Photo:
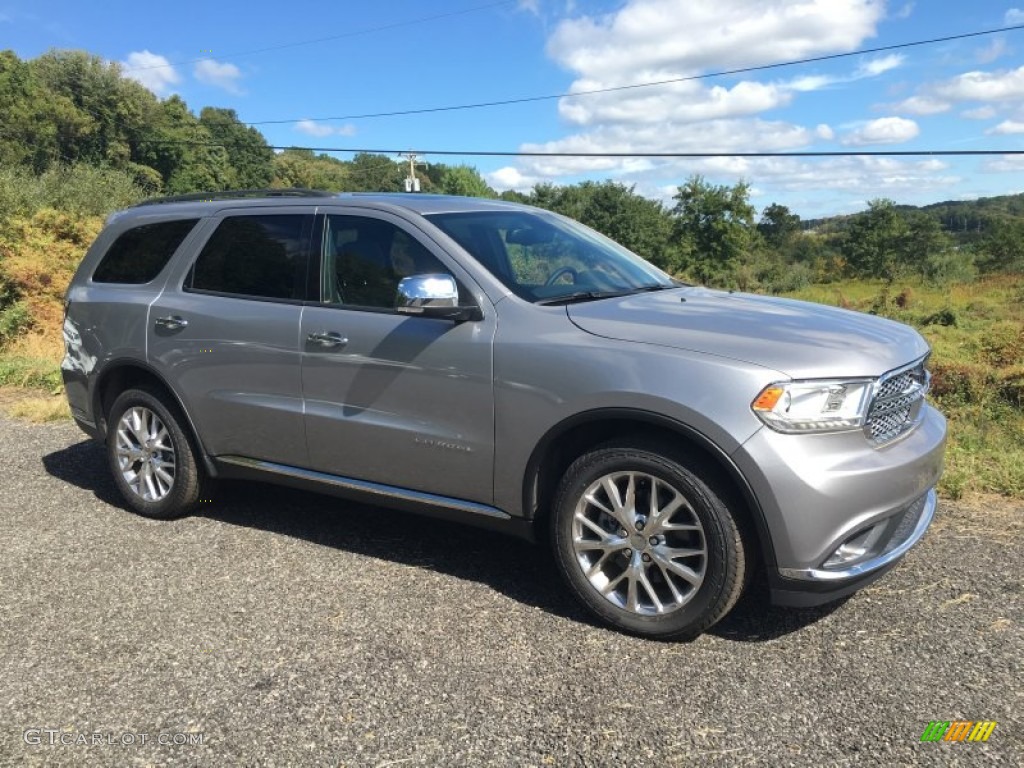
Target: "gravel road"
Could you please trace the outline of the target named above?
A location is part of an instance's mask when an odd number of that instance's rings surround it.
[[[196,516],[169,523],[146,521],[121,508],[100,450],[68,423],[40,426],[0,418],[0,765],[404,766],[689,765],[1021,765],[1024,761],[1024,609],[1024,508],[1020,504],[944,505],[927,539],[887,578],[839,605],[804,611],[775,609],[749,598],[711,632],[691,643],[657,643],[595,627],[566,595],[542,549],[484,532],[270,486],[225,484]],[[925,725],[935,719],[997,720],[988,743],[920,743]]]

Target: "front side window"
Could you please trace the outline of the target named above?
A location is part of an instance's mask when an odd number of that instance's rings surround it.
[[[186,281],[186,289],[272,299],[305,300],[312,215],[290,214],[262,214],[225,217],[201,251]]]
[[[429,214],[427,218],[453,239],[519,297],[535,302],[556,302],[561,300],[619,295],[637,291],[672,287],[676,285],[668,275],[613,241],[577,222],[550,214],[527,211],[482,211],[463,213]]]
[[[109,248],[94,272],[92,280],[99,283],[144,284],[153,281],[197,223],[197,219],[158,222],[135,227],[122,233]]]
[[[393,309],[398,283],[405,277],[426,274],[451,274],[449,270],[421,243],[402,229],[385,221],[364,217],[331,214],[326,216],[324,231],[324,252],[321,290],[324,302],[366,308]]]

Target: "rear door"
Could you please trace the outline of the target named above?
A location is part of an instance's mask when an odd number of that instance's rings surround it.
[[[237,455],[301,466],[307,462],[302,407],[299,326],[309,278],[312,227],[314,219],[312,208],[269,207],[226,210],[204,223],[204,243],[194,260],[182,262],[150,309],[148,325],[148,360],[177,390],[194,421],[207,451],[214,455]]]
[[[330,207],[318,224],[321,255],[320,303],[307,305],[302,318],[301,339],[303,353],[302,376],[310,467],[330,474],[485,503],[492,502],[494,414],[492,347],[497,317],[483,293],[448,255],[416,226],[388,213]],[[392,310],[397,285],[402,276],[440,272],[455,275],[465,302],[479,304],[483,318],[464,322],[401,315]]]

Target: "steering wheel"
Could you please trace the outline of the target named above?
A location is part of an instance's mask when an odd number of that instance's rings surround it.
[[[570,266],[563,266],[552,273],[548,278],[545,283],[546,286],[554,285],[558,279],[567,274],[572,276],[572,281],[574,285],[578,277],[578,273],[576,269]]]

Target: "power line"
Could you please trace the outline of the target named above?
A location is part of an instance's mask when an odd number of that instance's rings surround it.
[[[1004,155],[1011,156],[1024,155],[1024,150],[954,150],[942,149],[858,151],[854,150],[821,151],[755,152],[728,152],[722,151],[692,152],[651,152],[637,151],[615,152],[544,152],[522,151],[425,149],[416,151],[418,155],[485,157],[591,158],[652,158],[675,159],[724,158],[798,158],[821,157],[900,157],[923,156],[991,156]],[[268,149],[383,155],[404,155],[408,150],[385,148],[319,147],[288,145],[265,145]],[[230,142],[200,142],[187,140],[143,139],[135,140],[139,143],[218,147],[225,147]]]
[[[649,82],[572,92],[532,96],[463,104],[327,117],[244,121],[248,126],[296,123],[308,120],[324,122],[413,115],[477,109],[537,102],[647,88],[801,65],[954,41],[980,37],[1005,32],[1024,30],[1024,24],[1004,27],[876,47],[849,52],[824,55],[770,64],[745,67]]]
[[[253,55],[365,35],[453,17],[512,4],[515,0],[500,0],[494,2],[465,9],[427,16],[318,38],[282,44],[244,51],[172,62],[164,64],[127,68],[120,70],[125,73],[164,68],[171,66],[195,63],[211,59],[222,61],[227,58],[239,58]]]

